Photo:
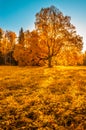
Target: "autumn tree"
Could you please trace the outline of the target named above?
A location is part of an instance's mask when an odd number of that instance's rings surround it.
[[[77,65],[82,65],[83,63],[83,57],[82,52],[77,51],[77,49],[71,47],[69,50],[67,46],[67,49],[65,46],[64,50],[61,49],[60,53],[55,57],[55,60],[54,64],[57,65],[61,65],[70,66],[68,65],[72,66]]]
[[[17,44],[15,46],[13,56],[16,61],[17,63],[18,61],[18,65],[25,65],[25,57],[24,59],[25,53],[25,41],[23,28],[21,28],[19,32],[19,35],[17,40]]]
[[[3,35],[3,31],[0,27],[0,41],[2,39]]]
[[[62,12],[57,9],[56,7],[52,6],[48,8],[42,8],[40,12],[36,14],[36,20],[35,24],[37,32],[39,33],[40,39],[40,44],[43,44],[40,46],[42,46],[41,50],[44,50],[44,52],[42,51],[44,54],[42,55],[44,55],[43,59],[48,60],[48,66],[51,67],[52,65],[52,58],[58,54],[61,49],[61,48],[65,46],[65,44],[69,46],[70,45],[79,48],[81,51],[82,45],[82,39],[76,35],[75,28],[71,23],[70,20],[72,19],[68,16],[64,16]]]
[[[24,32],[22,26],[19,32],[18,43],[22,45],[24,44]]]
[[[40,46],[39,43],[39,36],[37,31],[36,30],[32,30],[34,31],[30,32],[30,35],[28,43],[28,52],[29,58],[28,56],[30,65],[43,65],[43,63],[40,58],[41,52]]]
[[[2,49],[1,46],[2,48],[2,44],[3,34],[4,33],[2,29],[0,27],[0,53]]]
[[[10,31],[6,31],[6,36],[7,36],[10,43],[11,49],[12,51],[14,48],[16,40],[16,36],[17,37],[15,32]]]
[[[16,36],[15,32],[10,31],[6,31],[6,36],[8,40],[9,47],[9,51],[7,52],[8,60],[9,64],[12,65],[10,64],[15,64],[15,61],[13,57],[13,52],[15,47],[16,41]]]
[[[86,67],[86,50],[83,54],[83,65],[85,65]]]
[[[0,28],[0,64],[3,64],[4,61],[2,51],[3,48],[2,43],[4,31]]]
[[[28,51],[29,44],[30,34],[29,30],[28,30],[24,32],[22,27],[19,32],[18,41],[16,45],[15,46],[14,52],[13,55],[14,59],[17,61],[19,66],[24,66],[28,65],[28,61],[29,57],[28,55],[29,49]]]
[[[1,60],[4,61],[0,63],[2,64],[2,63],[6,64],[7,54],[7,42],[9,41],[7,41],[5,33],[7,33],[1,29],[0,30],[0,60]],[[2,60],[2,59],[3,59],[4,60]]]
[[[39,56],[40,54],[40,48],[38,44],[39,42],[39,38],[38,33],[34,30],[31,32],[28,30],[24,32],[24,39],[23,44],[17,44],[14,51],[14,57],[20,66],[30,65],[34,66],[32,65],[40,65],[41,64]]]
[[[71,33],[71,35],[69,35],[68,40],[69,41],[66,41],[64,45],[61,49],[59,54],[57,56],[57,61],[58,63],[56,64],[65,65],[79,65],[83,64],[83,60],[82,51],[81,52],[83,43],[82,40],[83,40],[81,36],[80,36],[75,33]]]

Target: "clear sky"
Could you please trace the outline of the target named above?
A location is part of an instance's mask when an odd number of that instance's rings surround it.
[[[18,34],[19,31],[22,26],[24,30],[30,29],[28,30],[30,30],[34,29],[35,15],[36,13],[40,11],[41,8],[50,7],[52,5],[56,6],[61,12],[65,15],[71,16],[71,22],[74,26],[75,25],[77,32],[79,35],[83,36],[84,46],[84,50],[86,50],[86,18],[86,0],[0,0],[0,28],[2,28],[4,30],[9,30],[14,31]]]

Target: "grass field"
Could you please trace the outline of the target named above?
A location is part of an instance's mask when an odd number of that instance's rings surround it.
[[[86,67],[61,67],[59,66],[51,68],[43,67],[25,67],[5,66],[1,66],[0,69],[0,130],[86,130]]]

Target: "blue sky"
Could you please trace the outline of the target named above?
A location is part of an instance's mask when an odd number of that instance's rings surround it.
[[[50,7],[52,5],[56,6],[59,10],[63,12],[64,16],[65,15],[71,16],[71,23],[76,26],[77,33],[83,36],[84,46],[84,50],[86,50],[86,24],[86,0],[0,0],[0,28],[2,28],[4,30],[9,30],[14,31],[18,34],[19,31],[22,26],[24,30],[28,30],[26,29],[32,30],[34,27],[35,18],[35,14],[40,11],[41,8]]]

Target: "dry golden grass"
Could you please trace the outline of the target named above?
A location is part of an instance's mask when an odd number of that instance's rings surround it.
[[[60,67],[60,66],[52,68],[40,67],[23,67],[5,66],[1,66],[0,69],[0,130],[86,130],[86,67]]]

